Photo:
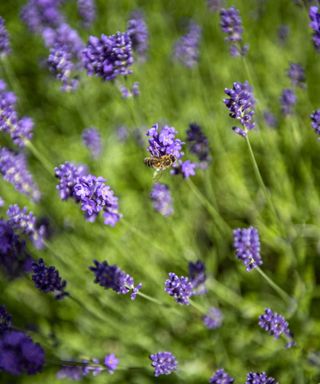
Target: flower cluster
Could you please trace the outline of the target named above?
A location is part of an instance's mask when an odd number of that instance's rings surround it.
[[[136,51],[140,60],[146,60],[146,53],[148,49],[148,44],[149,36],[148,29],[143,15],[140,11],[136,11],[131,14],[127,24],[127,32],[131,40],[133,50]]]
[[[63,281],[55,267],[51,266],[46,266],[43,259],[39,259],[38,262],[32,262],[32,272],[33,270],[32,280],[34,281],[36,288],[37,288],[45,293],[53,292],[56,299],[59,300],[69,295],[65,290],[67,283],[64,279]]]
[[[0,335],[4,332],[10,329],[12,324],[12,317],[7,311],[5,307],[6,306],[0,305]]]
[[[201,295],[206,293],[207,291],[205,287],[205,283],[207,278],[205,264],[199,260],[195,261],[197,262],[189,262],[188,266],[189,272],[189,281],[191,282],[193,289],[193,295]]]
[[[96,17],[96,9],[95,5],[94,0],[78,0],[78,11],[79,15],[83,22],[83,26],[87,28],[91,26]]]
[[[174,47],[174,52],[173,54],[174,58],[187,67],[190,68],[194,67],[198,63],[199,57],[199,48],[201,36],[201,30],[200,26],[195,23],[191,22],[189,25],[187,33],[180,38],[176,43]]]
[[[21,193],[31,197],[33,201],[38,201],[41,195],[39,190],[27,168],[26,158],[24,153],[15,154],[15,153],[6,148],[0,148],[0,173],[4,179],[13,185],[17,191]]]
[[[225,89],[225,94],[229,96],[229,98],[224,99],[224,102],[229,111],[229,116],[237,120],[242,124],[242,128],[237,127],[233,127],[233,130],[238,134],[245,137],[248,131],[254,129],[255,125],[253,121],[253,116],[255,113],[254,107],[255,105],[255,100],[252,92],[252,88],[247,81],[243,83],[237,82],[233,83],[233,89]]]
[[[11,51],[9,36],[6,28],[4,19],[1,16],[0,18],[0,57],[8,55]]]
[[[119,361],[115,355],[116,354],[109,354],[105,356],[104,360],[104,364],[106,367],[108,371],[108,373],[113,374],[116,369],[117,369],[119,362]]]
[[[126,294],[132,291],[131,299],[134,300],[138,292],[142,286],[141,282],[135,288],[133,277],[123,271],[116,265],[109,265],[107,261],[100,262],[94,259],[94,266],[88,267],[95,275],[95,282],[106,289],[111,289],[119,294]]]
[[[211,160],[209,144],[207,137],[204,134],[200,126],[195,123],[191,123],[187,131],[187,136],[186,141],[188,145],[189,151],[195,155],[198,158],[199,162],[198,166],[203,169],[207,168]]]
[[[242,45],[242,36],[243,32],[242,21],[238,10],[234,7],[230,7],[229,9],[220,9],[220,25],[223,32],[227,34],[226,41],[230,41],[230,54],[233,56],[238,56],[242,55],[242,56],[246,54],[248,50],[248,45]]]
[[[293,113],[293,108],[296,103],[296,97],[295,92],[291,89],[284,89],[281,95],[280,100],[281,106],[281,110],[284,116],[287,116]]]
[[[320,109],[319,109],[315,111],[310,115],[312,128],[313,128],[317,135],[320,135]]]
[[[179,277],[174,273],[169,273],[169,277],[165,282],[165,291],[176,300],[176,302],[180,304],[187,305],[189,304],[189,300],[192,295],[193,287],[191,283],[188,278],[183,276]]]
[[[210,379],[209,383],[212,384],[230,384],[234,383],[234,379],[227,374],[224,370],[225,369],[218,369]]]
[[[154,373],[155,377],[157,377],[161,375],[168,375],[177,370],[177,361],[174,355],[170,352],[157,352],[159,353],[151,354],[149,359],[153,362],[151,364],[154,369]]]
[[[73,197],[73,190],[74,186],[79,178],[80,177],[87,174],[87,170],[85,166],[81,165],[75,165],[69,162],[66,162],[55,168],[55,176],[59,179],[59,183],[56,188],[59,192],[60,197],[62,200],[66,200],[70,197]]]
[[[296,86],[304,89],[306,80],[304,68],[299,64],[295,63],[291,63],[287,72],[288,74],[288,76],[291,80],[293,86]]]
[[[160,213],[164,216],[169,216],[174,213],[172,198],[169,187],[165,184],[159,183],[155,183],[157,184],[154,184],[151,192],[150,195],[154,209]]]
[[[249,271],[263,264],[260,254],[260,243],[259,234],[256,228],[252,227],[247,228],[238,228],[233,231],[234,246],[236,257],[242,261],[246,267],[246,270]]]
[[[309,10],[309,16],[311,21],[310,26],[312,28],[313,32],[313,38],[312,38],[314,46],[319,53],[320,51],[320,17],[319,8],[315,6],[311,6]]]
[[[267,111],[264,111],[263,116],[265,121],[268,126],[274,128],[276,127],[278,123],[277,119],[273,113],[269,111],[265,110]]]
[[[95,75],[102,78],[104,80],[112,80],[119,76],[126,76],[132,73],[129,67],[133,64],[132,45],[131,40],[128,34],[119,32],[114,35],[108,36],[102,34],[100,38],[93,36],[91,36],[86,47],[83,51],[83,63],[89,76]]]
[[[203,322],[205,326],[209,329],[216,329],[220,327],[221,327],[223,320],[223,315],[221,311],[217,308],[215,307],[211,307],[208,312],[204,317],[203,315]]]
[[[211,12],[216,12],[220,10],[222,6],[223,0],[207,0],[207,4],[208,8]]]
[[[131,90],[125,86],[123,85],[122,85],[119,87],[121,94],[124,99],[127,99],[132,97],[136,97],[140,95],[139,82],[134,82],[132,85]]]
[[[82,134],[82,138],[84,145],[88,148],[91,153],[92,157],[96,159],[98,158],[101,152],[102,146],[101,140],[101,136],[99,132],[96,128],[89,128],[84,130]]]
[[[246,383],[244,384],[278,384],[276,380],[274,378],[270,377],[267,376],[265,372],[259,373],[250,372],[247,376]]]

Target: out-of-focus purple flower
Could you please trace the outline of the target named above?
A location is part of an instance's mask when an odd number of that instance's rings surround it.
[[[169,187],[167,185],[160,183],[156,183],[153,187],[150,195],[154,209],[160,213],[164,216],[169,216],[174,213],[172,198]]]
[[[174,58],[182,64],[189,68],[193,67],[198,63],[199,57],[199,48],[201,36],[201,30],[200,26],[193,22],[190,22],[187,33],[180,38],[176,43],[174,47],[174,51],[173,54]]]
[[[83,131],[82,135],[82,139],[84,144],[90,151],[93,158],[97,159],[101,153],[102,146],[101,141],[101,136],[99,132],[96,128],[88,128]]]
[[[177,361],[174,355],[170,352],[157,352],[159,353],[151,354],[149,357],[152,362],[151,364],[154,369],[154,373],[155,377],[157,377],[161,375],[168,375],[177,370]]]
[[[177,303],[185,305],[189,305],[189,300],[192,295],[193,288],[191,283],[188,278],[183,276],[179,277],[174,273],[169,273],[169,277],[165,282],[165,291],[176,300]]]
[[[254,129],[255,125],[253,120],[253,116],[255,113],[254,107],[255,105],[255,100],[253,95],[252,88],[246,80],[244,83],[236,82],[233,83],[233,89],[225,89],[225,94],[229,96],[229,98],[224,99],[224,103],[229,110],[229,116],[239,121],[243,127],[243,129],[236,127],[232,128],[235,132],[243,136],[246,136],[248,131]]]
[[[210,379],[209,382],[211,384],[230,384],[234,383],[234,379],[227,374],[224,370],[225,369],[218,369]]]
[[[287,40],[289,33],[289,27],[286,25],[280,25],[278,29],[278,35],[279,41],[281,44],[285,44]]]
[[[139,82],[134,82],[132,86],[131,90],[129,89],[125,86],[121,85],[119,88],[123,98],[126,99],[133,97],[136,97],[140,95],[139,84]]]
[[[115,370],[116,370],[119,363],[119,361],[116,357],[115,354],[109,354],[105,356],[104,360],[104,364],[106,367],[108,371],[108,373],[113,374]]]
[[[4,179],[13,185],[17,191],[21,193],[31,197],[35,201],[39,201],[41,196],[40,192],[27,168],[26,158],[24,153],[15,154],[8,149],[3,147],[4,148],[0,148],[0,173]]]
[[[130,296],[131,300],[135,301],[134,300],[136,299],[136,297],[141,289],[142,287],[142,283],[139,283],[138,285],[134,287]]]
[[[192,285],[193,289],[193,295],[201,295],[206,293],[207,291],[205,287],[205,282],[207,277],[206,275],[206,271],[205,264],[199,260],[195,261],[197,262],[189,262],[188,266],[189,274],[189,279]]]
[[[69,295],[65,290],[67,283],[64,279],[63,281],[55,267],[51,266],[46,266],[43,259],[39,258],[38,262],[33,262],[32,267],[33,272],[32,279],[34,281],[36,288],[46,293],[52,292],[57,300],[62,299]]]
[[[12,324],[12,317],[7,311],[5,306],[1,305],[0,306],[0,335],[4,332],[10,329]]]
[[[0,57],[6,56],[6,55],[10,54],[11,50],[8,32],[6,28],[4,19],[1,16],[0,18]]]
[[[239,11],[235,7],[231,7],[228,9],[220,9],[220,25],[223,32],[227,34],[225,40],[230,42],[230,54],[233,56],[238,56],[242,55],[243,56],[247,53],[248,49],[248,45],[242,45],[242,37],[243,31],[242,22]]]
[[[95,0],[79,0],[77,1],[78,9],[78,13],[83,22],[83,24],[85,28],[89,28],[92,24],[96,17],[96,13]]]
[[[86,375],[91,374],[94,376],[98,376],[103,370],[103,368],[101,364],[100,363],[99,359],[95,358],[90,359],[92,360],[82,360],[83,368],[83,376],[88,376]]]
[[[267,123],[267,125],[273,128],[275,128],[276,127],[278,123],[277,119],[274,114],[269,111],[265,110],[263,114],[265,122]]]
[[[119,141],[124,142],[128,139],[129,135],[128,130],[125,126],[119,126],[117,129],[117,136],[119,140]]]
[[[26,207],[22,209],[16,204],[14,205],[10,205],[8,209],[7,214],[9,218],[8,222],[15,231],[19,232],[28,236],[31,240],[36,248],[40,249],[43,248],[44,244],[45,231],[45,227],[43,226],[38,227],[36,222],[36,218],[32,212],[28,212]]]
[[[59,192],[61,200],[65,200],[69,198],[69,197],[73,197],[73,189],[79,178],[79,177],[83,176],[87,174],[87,170],[86,166],[82,165],[76,165],[70,162],[66,162],[55,168],[55,176],[59,179],[59,183],[56,188]]]
[[[207,5],[208,9],[212,12],[219,12],[223,5],[223,0],[207,0]]]
[[[5,203],[2,197],[0,195],[0,207],[3,207]]]
[[[320,52],[320,17],[319,8],[316,6],[311,6],[309,10],[309,17],[311,21],[312,22],[308,25],[312,28],[313,32],[313,38],[312,38],[315,49],[319,52]]]
[[[313,128],[317,135],[320,135],[320,109],[318,109],[315,111],[310,115],[312,128]]]
[[[269,377],[267,376],[265,372],[259,373],[250,372],[247,376],[246,383],[244,384],[278,384],[278,383],[275,378]]]
[[[81,366],[63,366],[57,373],[56,375],[57,379],[64,379],[66,378],[75,381],[80,381],[83,377],[83,367]]]
[[[294,91],[290,89],[284,89],[282,93],[280,98],[281,108],[283,115],[287,116],[293,113],[293,108],[296,103],[296,96]]]
[[[263,264],[260,253],[260,243],[259,234],[256,228],[252,227],[247,228],[239,228],[234,230],[233,233],[234,243],[233,243],[236,255],[236,257],[242,261],[246,267],[246,270],[249,271]]]
[[[91,36],[86,47],[83,51],[83,64],[87,71],[88,75],[92,76],[93,75],[100,77],[104,80],[112,80],[119,76],[126,76],[132,73],[129,67],[133,64],[132,45],[131,40],[128,34],[119,32],[114,35],[108,36],[102,34],[100,38],[93,36]]]
[[[152,128],[148,130],[146,135],[150,138],[148,140],[149,144],[148,151],[152,156],[159,157],[170,154],[174,155],[176,159],[180,159],[183,155],[182,148],[182,144],[184,144],[180,139],[176,139],[176,135],[177,133],[174,127],[172,127],[165,125],[159,131],[159,125],[155,123]]]
[[[283,334],[290,340],[286,346],[288,349],[296,344],[293,340],[293,333],[290,331],[288,323],[283,316],[277,313],[273,312],[270,308],[266,308],[264,313],[259,318],[259,326],[266,331],[272,336],[277,339]]]
[[[31,375],[37,373],[41,370],[44,363],[44,352],[40,345],[33,342],[31,338],[22,332],[10,330],[4,333],[0,339],[0,369],[12,375],[17,375],[27,374]]]
[[[194,154],[198,158],[199,162],[198,166],[203,169],[207,168],[211,160],[210,151],[208,140],[204,133],[199,125],[195,123],[191,123],[187,131],[187,136],[186,141],[188,145],[190,152]]]
[[[128,274],[123,271],[116,265],[109,265],[107,261],[100,262],[94,259],[94,266],[88,267],[95,275],[95,282],[106,289],[111,289],[119,294],[126,294],[134,290],[134,279]]]
[[[293,63],[291,63],[288,70],[288,76],[291,80],[292,81],[292,85],[295,86],[302,88],[304,88],[306,84],[305,85],[305,81],[306,81],[304,68],[299,64]]]
[[[215,307],[211,307],[208,312],[204,317],[203,315],[203,322],[205,326],[209,329],[215,329],[219,328],[222,324],[223,320],[223,315],[221,311],[217,308]]]
[[[127,32],[131,40],[133,50],[137,52],[139,59],[143,61],[146,59],[146,53],[148,49],[149,35],[147,26],[142,12],[138,11],[131,12],[131,14],[127,24]]]

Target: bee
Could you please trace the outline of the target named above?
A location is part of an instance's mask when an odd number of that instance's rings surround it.
[[[176,157],[171,154],[167,154],[169,155],[165,155],[158,157],[154,156],[148,157],[144,159],[144,164],[145,164],[149,167],[153,168],[158,171],[162,171],[167,169],[171,167],[174,163],[176,161]]]

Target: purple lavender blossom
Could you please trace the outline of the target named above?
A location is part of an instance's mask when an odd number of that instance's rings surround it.
[[[280,98],[281,108],[282,114],[285,116],[291,115],[293,112],[293,108],[296,103],[296,96],[294,91],[290,89],[284,89],[282,93]]]
[[[279,41],[281,44],[285,44],[287,40],[289,33],[289,27],[286,25],[280,25],[278,29],[278,35]]]
[[[189,279],[192,285],[193,289],[193,295],[201,295],[206,293],[207,291],[205,287],[205,283],[207,278],[205,264],[199,260],[195,261],[197,262],[189,262],[188,266],[189,274]]]
[[[78,9],[78,13],[83,22],[83,24],[85,28],[89,28],[92,24],[96,17],[96,13],[95,0],[79,0],[77,1]]]
[[[260,243],[259,234],[256,228],[252,227],[248,228],[238,228],[233,231],[234,242],[234,246],[236,257],[242,261],[246,267],[246,270],[249,271],[263,264],[260,254]]]
[[[247,376],[246,383],[244,384],[278,384],[278,383],[275,379],[271,377],[267,377],[267,376],[265,372],[259,373],[250,372]]]
[[[142,287],[142,283],[140,283],[134,287],[130,296],[130,297],[133,302],[136,298],[138,294]]]
[[[10,329],[12,324],[12,317],[7,311],[5,306],[1,305],[0,306],[0,335],[4,332]]]
[[[127,127],[123,126],[119,126],[117,129],[117,137],[120,142],[124,142],[128,139],[129,135]]]
[[[16,154],[12,152],[6,148],[0,148],[0,173],[6,181],[10,183],[14,186],[17,191],[21,193],[31,197],[35,201],[39,201],[40,197],[40,192],[27,168],[26,158],[24,153]]]
[[[266,331],[272,336],[277,339],[283,334],[289,339],[289,341],[286,347],[289,348],[295,345],[292,332],[290,331],[288,323],[283,316],[277,313],[273,312],[270,308],[266,308],[264,313],[259,318],[259,326]]]
[[[125,86],[121,85],[119,88],[123,98],[126,99],[133,97],[136,97],[140,95],[139,84],[139,82],[134,82],[131,88],[131,90],[129,89]]]
[[[87,174],[87,168],[83,165],[76,165],[70,162],[66,162],[55,168],[55,176],[59,179],[59,183],[56,188],[59,192],[61,200],[66,200],[70,197],[73,197],[73,189],[79,178]]]
[[[229,96],[229,99],[224,99],[224,103],[229,110],[229,116],[239,121],[243,128],[234,127],[233,130],[237,133],[243,136],[247,135],[248,131],[254,129],[255,125],[253,121],[253,116],[255,113],[254,107],[255,105],[255,100],[253,95],[252,88],[247,81],[243,83],[237,82],[233,83],[233,89],[225,89],[225,94]]]
[[[312,38],[315,49],[319,52],[320,52],[320,17],[319,8],[316,6],[311,6],[309,10],[309,17],[311,21],[309,25],[313,31],[313,36]]]
[[[116,357],[115,354],[109,354],[105,356],[104,360],[104,364],[106,367],[108,371],[108,373],[113,374],[115,370],[116,370],[119,363],[119,361]]]
[[[313,128],[317,135],[320,135],[320,109],[318,109],[315,111],[310,115],[312,128]]]
[[[63,379],[67,378],[74,381],[80,381],[83,377],[83,367],[81,366],[63,366],[57,373],[56,375],[57,379]]]
[[[176,43],[174,47],[173,57],[182,64],[188,68],[192,68],[197,65],[199,58],[199,48],[201,36],[201,30],[200,26],[193,22],[190,22],[189,24],[187,33],[180,38]]]
[[[217,308],[215,307],[211,307],[208,311],[208,313],[204,316],[203,317],[203,322],[205,326],[209,329],[215,329],[219,328],[222,324],[223,320],[223,316],[221,311]]]
[[[225,369],[218,369],[210,379],[209,382],[211,384],[230,384],[234,383],[234,379],[227,374],[224,370]]]
[[[88,376],[86,375],[93,374],[91,375],[96,376],[98,375],[103,371],[103,367],[100,364],[100,363],[99,359],[95,358],[90,359],[92,360],[82,360],[83,368],[83,376]]]
[[[137,53],[140,60],[144,61],[146,58],[146,53],[148,49],[148,45],[149,35],[147,26],[143,16],[142,12],[138,11],[131,12],[131,14],[127,24],[127,32],[131,40],[132,44],[132,49]]]
[[[108,36],[102,34],[100,38],[93,36],[91,36],[86,47],[83,51],[83,64],[89,76],[95,75],[102,78],[104,80],[112,80],[119,76],[126,76],[132,73],[129,67],[133,64],[132,45],[131,40],[128,34],[119,32],[114,35]]]
[[[197,164],[194,163],[189,160],[185,160],[187,161],[180,161],[179,160],[178,165],[175,166],[172,172],[172,173],[176,175],[181,174],[184,179],[186,179],[190,177],[195,175],[195,171],[197,167]]]
[[[84,130],[82,134],[82,138],[84,145],[88,148],[91,153],[92,157],[95,159],[97,159],[101,153],[102,145],[100,132],[95,128],[89,128]]]
[[[44,363],[44,352],[40,345],[33,342],[31,338],[22,332],[10,330],[3,334],[0,340],[0,369],[12,375],[17,375],[27,374],[32,375],[37,373],[41,370]]]
[[[8,55],[9,53],[10,55],[11,50],[8,32],[6,28],[4,19],[1,16],[0,18],[0,58]]]
[[[264,110],[263,116],[265,121],[268,126],[274,128],[276,127],[278,123],[277,119],[273,113],[267,110],[265,112]]]
[[[175,128],[165,125],[159,131],[159,125],[155,123],[152,128],[148,130],[146,135],[149,137],[149,145],[148,150],[151,155],[157,157],[161,157],[161,156],[170,154],[174,155],[176,159],[180,159],[183,155],[182,148],[182,144],[184,144],[180,139],[176,139],[176,132]]]
[[[210,150],[208,140],[204,134],[200,126],[195,123],[191,123],[187,131],[187,136],[186,141],[188,145],[189,151],[195,155],[198,158],[199,162],[198,166],[203,169],[206,169],[211,161]]]
[[[154,369],[154,373],[155,377],[157,377],[161,375],[168,375],[177,370],[177,361],[174,355],[170,352],[157,352],[159,353],[151,354],[149,357],[152,362],[151,364]]]
[[[193,288],[191,283],[188,278],[183,276],[179,277],[174,273],[169,273],[169,277],[165,282],[165,290],[170,296],[174,297],[174,298],[177,303],[185,305],[189,305],[189,300],[192,295],[192,292]]]
[[[305,83],[306,81],[304,68],[299,64],[293,63],[291,63],[287,72],[288,73],[288,77],[291,79],[292,85],[297,87],[304,88],[305,88],[306,84]]]
[[[207,0],[207,5],[208,9],[212,12],[219,12],[223,5],[223,0]]]
[[[107,261],[100,262],[94,259],[94,266],[88,268],[95,274],[95,278],[94,282],[98,284],[106,289],[111,289],[119,294],[126,294],[135,289],[134,283],[134,279],[128,274],[123,271],[116,265],[109,265]],[[137,284],[137,289],[139,289],[138,286]],[[137,294],[136,290],[134,293]]]
[[[174,211],[173,206],[172,198],[169,187],[167,185],[160,183],[156,183],[153,187],[150,195],[154,209],[160,213],[164,216],[168,216],[172,215]]]
[[[69,295],[65,290],[67,283],[64,279],[63,281],[55,267],[51,266],[46,266],[43,259],[39,258],[38,262],[33,262],[32,267],[33,272],[32,279],[34,281],[36,288],[37,288],[45,293],[53,292],[54,296],[58,300],[62,299]]]
[[[227,34],[226,41],[230,42],[230,52],[231,56],[245,56],[248,50],[248,45],[242,45],[242,36],[243,32],[242,21],[238,10],[234,7],[230,7],[229,9],[220,9],[220,25],[223,32]]]

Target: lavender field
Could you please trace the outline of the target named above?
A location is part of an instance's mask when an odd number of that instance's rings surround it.
[[[320,384],[320,3],[313,0],[0,0],[0,384],[72,383],[191,384],[301,384]]]

